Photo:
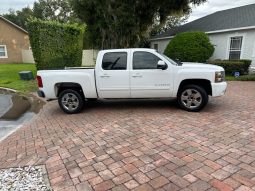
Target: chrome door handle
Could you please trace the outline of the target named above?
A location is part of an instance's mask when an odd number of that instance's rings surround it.
[[[105,78],[109,78],[111,76],[107,75],[102,75],[99,77]]]
[[[140,74],[139,74],[135,74],[131,76],[134,78],[140,78],[144,76]]]

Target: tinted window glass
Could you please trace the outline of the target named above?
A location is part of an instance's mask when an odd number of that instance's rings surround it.
[[[115,52],[113,53],[106,53],[103,58],[102,68],[105,70],[126,70],[127,66],[127,53],[121,52]]]
[[[160,58],[151,53],[145,52],[135,52],[133,56],[133,69],[157,69],[157,65],[159,60],[160,60]]]

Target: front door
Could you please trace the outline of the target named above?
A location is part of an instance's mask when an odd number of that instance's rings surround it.
[[[172,86],[172,81],[173,77],[170,71],[171,69],[169,66],[166,70],[158,69],[157,68],[158,61],[161,60],[158,56],[149,52],[137,51],[133,53],[133,71],[132,69],[130,73],[131,97],[134,98],[156,98],[171,97],[171,92],[173,85]]]
[[[97,79],[97,87],[99,98],[130,98],[130,89],[129,74],[129,70],[127,70],[128,52],[108,52],[103,55],[102,63],[102,67],[96,69],[98,69],[97,76],[96,81]]]

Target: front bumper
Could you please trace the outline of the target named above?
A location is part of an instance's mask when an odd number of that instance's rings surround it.
[[[227,83],[225,82],[222,82],[218,83],[211,83],[212,87],[212,97],[224,96],[223,95],[225,94],[227,87]]]
[[[38,89],[37,93],[39,97],[45,98],[45,95],[43,91],[39,90]]]

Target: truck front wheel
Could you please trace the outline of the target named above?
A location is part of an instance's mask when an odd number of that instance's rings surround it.
[[[81,111],[84,105],[84,100],[80,93],[78,91],[70,89],[65,89],[67,90],[64,90],[59,94],[58,101],[60,107],[64,112],[68,114],[72,114],[77,113]]]
[[[188,111],[192,111],[194,112],[199,111],[203,108],[205,107],[205,106],[208,102],[208,95],[204,89],[204,88],[201,87],[196,85],[187,85],[180,89],[177,96],[178,103],[181,108]]]

